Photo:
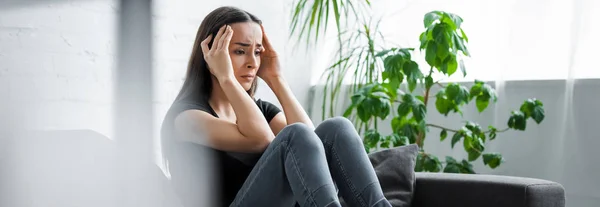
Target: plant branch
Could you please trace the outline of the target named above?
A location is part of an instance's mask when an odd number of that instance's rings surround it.
[[[500,133],[505,132],[511,129],[507,127],[507,128],[500,130],[496,130],[496,133]],[[484,133],[488,133],[492,131],[490,130],[486,130],[488,131],[484,131]]]
[[[418,148],[423,148],[424,138],[425,138],[425,134],[423,131],[419,131],[416,141],[416,144],[420,147]],[[427,107],[429,98],[429,95],[431,87],[430,86],[426,88],[424,96],[424,103],[425,107]],[[431,76],[433,72],[433,66],[431,66],[429,73],[427,77],[431,77]]]
[[[433,127],[441,129],[452,132],[459,132],[459,130],[456,130],[448,128],[438,125],[434,124],[428,124],[430,123],[426,124],[426,126]]]
[[[429,123],[425,126],[432,127],[442,129],[448,131],[457,133],[459,130],[452,129],[438,125]],[[510,128],[506,128],[501,130],[496,130],[496,133],[500,133],[505,132],[509,130],[510,130]],[[488,133],[492,131],[493,130],[486,130],[488,131],[483,131],[483,133]]]

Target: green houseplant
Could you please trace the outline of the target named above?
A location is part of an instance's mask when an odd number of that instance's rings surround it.
[[[417,158],[416,171],[463,173],[474,173],[472,162],[482,158],[484,164],[493,169],[499,166],[504,160],[501,154],[485,151],[486,144],[495,139],[497,134],[509,130],[525,130],[529,119],[538,124],[543,121],[545,114],[542,101],[534,99],[526,99],[518,110],[512,111],[506,128],[500,129],[494,126],[481,127],[477,122],[463,121],[461,128],[453,129],[427,122],[427,105],[434,104],[437,112],[445,116],[454,113],[462,114],[462,107],[473,102],[479,112],[484,111],[490,104],[497,101],[497,95],[493,87],[482,81],[476,80],[470,87],[457,83],[444,83],[434,79],[434,74],[441,74],[447,77],[458,74],[466,76],[467,72],[462,59],[470,56],[467,45],[469,39],[461,26],[463,19],[458,15],[441,11],[434,11],[426,13],[423,20],[424,31],[418,37],[420,44],[419,48],[386,47],[384,36],[377,32],[378,22],[374,24],[365,17],[365,9],[370,6],[370,1],[334,0],[314,0],[311,5],[307,5],[307,0],[299,0],[294,8],[292,22],[292,33],[301,28],[299,37],[305,39],[309,44],[311,35],[318,41],[319,30],[323,30],[321,23],[327,24],[331,9],[336,22],[338,48],[336,60],[324,73],[325,85],[323,92],[322,118],[335,115],[335,101],[341,95],[342,80],[349,78],[353,81],[350,88],[351,105],[345,109],[343,115],[353,120],[358,130],[364,137],[364,144],[367,151],[379,148],[386,148],[416,143],[421,150]],[[430,128],[440,128],[440,141],[444,141],[448,138],[452,148],[461,141],[464,149],[468,156],[460,161],[450,156],[446,156],[444,161],[426,151],[424,141]],[[392,133],[383,135],[379,129],[382,121],[390,117]],[[424,56],[427,67],[425,74],[413,56],[417,52],[421,52]],[[355,19],[355,25],[348,24],[348,19]]]

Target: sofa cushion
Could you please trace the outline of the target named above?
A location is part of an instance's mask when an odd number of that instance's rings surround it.
[[[370,160],[381,185],[384,195],[394,207],[410,207],[412,202],[413,195],[415,187],[415,174],[414,170],[418,151],[418,146],[414,144],[410,145],[402,146],[378,151],[368,154]],[[340,199],[342,206],[347,206],[342,197]]]
[[[415,174],[414,170],[418,151],[418,146],[414,144],[410,145],[392,148],[374,152],[369,154],[370,160],[374,168],[382,188],[384,195],[394,207],[410,207],[412,200],[415,187]]]

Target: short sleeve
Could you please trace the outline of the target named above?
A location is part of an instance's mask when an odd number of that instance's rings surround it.
[[[218,117],[216,113],[214,112],[210,106],[207,101],[203,101],[191,102],[182,101],[173,105],[173,110],[175,113],[173,114],[178,114],[184,111],[192,109],[206,112],[216,117]]]
[[[278,107],[271,103],[267,101],[264,101],[260,99],[259,98],[256,102],[258,106],[262,112],[267,122],[270,122],[277,114],[281,112],[281,111]]]

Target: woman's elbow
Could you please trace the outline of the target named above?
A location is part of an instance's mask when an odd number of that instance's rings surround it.
[[[252,151],[257,152],[262,152],[269,146],[273,139],[265,138],[262,138],[258,139],[254,139],[251,143],[251,145]]]

